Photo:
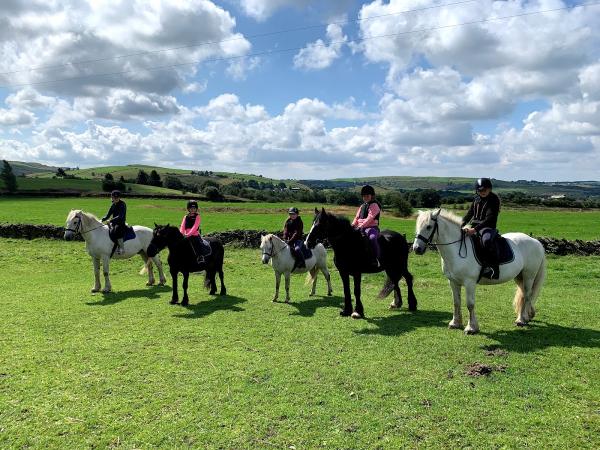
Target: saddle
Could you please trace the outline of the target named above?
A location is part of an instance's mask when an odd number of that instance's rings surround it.
[[[487,266],[492,268],[494,272],[491,279],[499,279],[499,266],[510,263],[514,260],[514,253],[509,243],[505,238],[498,234],[492,244],[495,249],[496,261],[491,261],[484,248],[479,237],[473,237],[472,241],[475,259],[482,267],[482,269]]]
[[[204,257],[208,256],[212,254],[212,248],[209,241],[203,238],[197,236],[193,236],[188,238],[192,247],[194,251],[198,250],[200,256]]]
[[[312,250],[307,247],[303,241],[300,248],[300,251],[305,260],[311,258],[312,256]]]
[[[123,235],[123,242],[134,239],[136,238],[136,234],[132,226],[126,225],[125,227],[125,231]],[[109,236],[111,240],[114,244],[117,244],[117,239],[119,238],[114,235],[114,230],[111,226],[109,229]]]

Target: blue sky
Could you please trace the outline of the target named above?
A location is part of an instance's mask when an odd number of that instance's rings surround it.
[[[3,30],[0,34],[0,158],[82,167],[114,164],[141,163],[175,167],[257,173],[284,178],[395,175],[486,176],[505,179],[568,180],[597,179],[600,144],[600,4],[572,8],[576,3],[557,0],[507,1],[373,0],[241,0],[73,1],[44,2],[15,0],[0,4]],[[214,44],[193,47],[193,43],[210,41]],[[298,28],[306,29],[258,36]],[[108,77],[97,74],[122,73]]]

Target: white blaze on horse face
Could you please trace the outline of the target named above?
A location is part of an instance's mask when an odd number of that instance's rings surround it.
[[[262,252],[262,260],[263,264],[268,264],[272,253],[272,242],[264,236],[263,237],[262,235],[260,248]]]
[[[413,251],[418,255],[424,254],[427,249],[427,243],[417,236],[424,236],[424,233],[430,223],[430,217],[426,222],[424,219],[425,212],[420,212],[417,219],[416,230],[416,236],[413,243]]]

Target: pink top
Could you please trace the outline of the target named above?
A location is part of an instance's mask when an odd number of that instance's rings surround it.
[[[199,214],[197,214],[196,217],[194,224],[191,228],[187,229],[185,228],[187,215],[183,217],[183,219],[180,228],[180,232],[185,236],[183,237],[196,236],[200,236],[199,232],[199,228],[201,219]]]
[[[368,214],[367,218],[363,219],[359,219],[361,208],[360,206],[353,221],[352,226],[360,228],[367,228],[375,226],[378,226],[378,221],[375,217],[379,214],[381,210],[377,203],[372,203],[369,207]]]

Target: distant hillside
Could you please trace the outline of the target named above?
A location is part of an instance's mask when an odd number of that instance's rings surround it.
[[[225,195],[231,198],[238,196],[260,200],[265,200],[248,194],[248,190],[255,192],[273,192],[294,191],[298,192],[359,191],[361,186],[368,183],[376,187],[378,192],[427,190],[431,189],[442,192],[442,196],[470,195],[473,191],[474,178],[456,177],[427,177],[393,176],[354,178],[343,178],[323,180],[298,180],[266,178],[261,175],[206,171],[190,169],[177,169],[143,165],[112,166],[66,170],[67,178],[56,177],[57,168],[36,163],[18,162],[10,162],[17,177],[20,190],[72,190],[84,192],[96,192],[101,190],[101,181],[107,173],[112,174],[115,180],[124,179],[130,193],[146,193],[170,195],[179,194],[183,191],[202,194],[207,186],[216,186]],[[512,192],[519,192],[539,197],[562,196],[577,198],[600,198],[600,181],[552,182],[540,182],[532,180],[524,180],[510,181],[493,179],[494,190],[501,193]],[[149,174],[155,169],[163,182],[168,178],[179,180],[178,186],[168,185],[172,189],[145,185],[135,184],[136,178],[140,169]]]

